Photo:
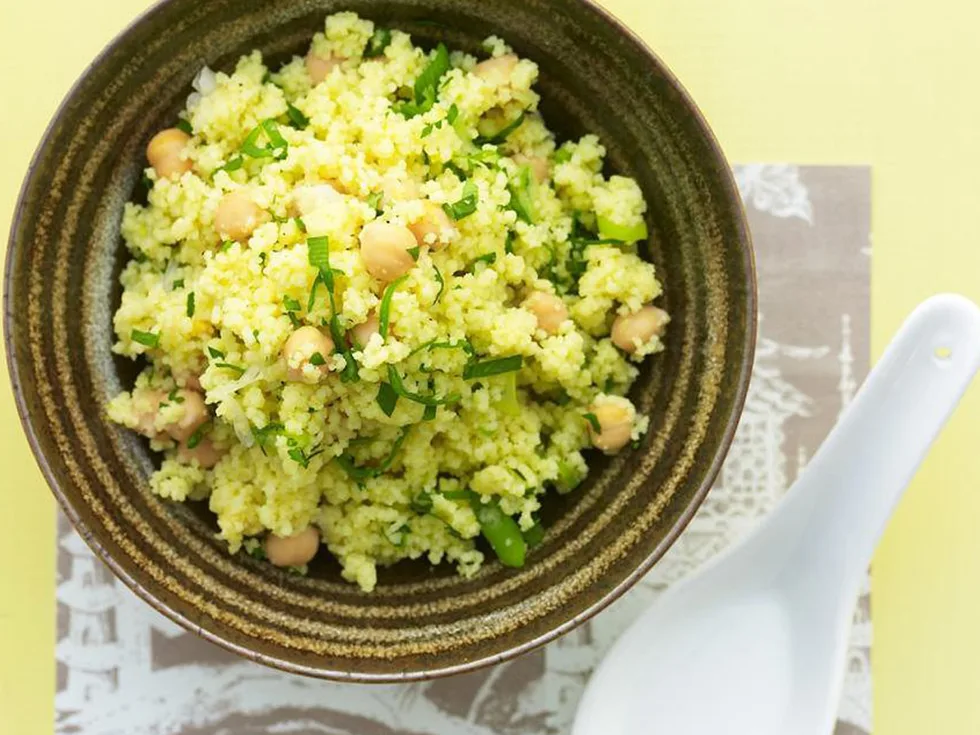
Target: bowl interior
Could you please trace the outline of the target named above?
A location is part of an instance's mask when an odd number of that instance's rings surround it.
[[[6,275],[5,320],[8,360],[23,422],[46,478],[79,530],[123,579],[158,608],[214,641],[258,660],[302,673],[339,678],[394,680],[460,671],[504,658],[548,640],[605,605],[659,558],[683,527],[707,491],[732,435],[747,387],[755,330],[755,292],[751,250],[730,173],[703,121],[669,72],[611,18],[581,0],[427,0],[316,2],[308,0],[173,0],[151,10],[111,45],[79,82],[50,126],[25,183],[11,236]],[[307,578],[294,577],[241,556],[231,557],[213,537],[215,523],[203,504],[171,505],[150,495],[147,479],[155,461],[144,442],[105,418],[106,400],[131,384],[138,367],[112,355],[111,318],[121,296],[117,277],[127,258],[118,231],[124,202],[138,195],[146,142],[155,131],[172,124],[201,65],[228,71],[241,54],[258,47],[271,66],[303,52],[327,13],[350,9],[380,24],[407,30],[419,41],[480,53],[480,40],[493,33],[539,64],[543,115],[561,138],[597,133],[608,151],[608,169],[637,178],[648,200],[650,239],[643,254],[656,264],[665,284],[664,304],[673,316],[665,352],[646,363],[630,397],[652,420],[641,447],[612,459],[593,456],[589,481],[569,496],[548,498],[543,515],[549,533],[521,571],[490,563],[474,579],[458,579],[449,567],[404,562],[381,572],[378,589],[369,596],[340,580],[339,565],[323,553]]]

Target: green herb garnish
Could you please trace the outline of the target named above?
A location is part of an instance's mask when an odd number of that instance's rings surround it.
[[[532,195],[531,191],[532,179],[530,167],[522,166],[518,173],[517,179],[509,182],[507,187],[510,194],[509,208],[513,210],[521,220],[529,224],[533,224],[534,218]]]
[[[293,219],[297,227],[302,233],[306,233],[307,229],[305,223],[302,218],[297,216]]]
[[[539,545],[543,541],[545,533],[544,528],[538,520],[531,528],[523,532],[522,534],[528,548],[533,548]]]
[[[192,127],[190,123],[187,119],[183,118],[179,118],[177,123],[175,127],[188,135],[193,135],[193,131]]]
[[[283,296],[283,303],[285,307],[288,311],[298,311],[302,308],[299,301],[287,295]]]
[[[497,256],[495,252],[489,252],[475,258],[466,269],[472,273],[477,263],[484,263],[488,266],[495,263]]]
[[[408,252],[414,261],[417,261],[420,253],[420,246],[416,246],[411,248],[408,248],[406,252]]]
[[[412,100],[404,102],[397,106],[396,110],[408,118],[421,114],[432,108],[438,97],[439,84],[443,76],[450,68],[449,52],[444,44],[440,43],[437,48],[434,56],[416,80],[413,87],[414,96]]]
[[[187,440],[186,445],[187,449],[193,449],[198,446],[210,429],[210,422],[206,422],[197,428]]]
[[[379,332],[383,340],[387,339],[389,328],[391,303],[395,290],[407,279],[408,275],[403,275],[390,283],[386,288],[383,295],[379,310]]]
[[[186,305],[186,315],[189,317],[193,317],[195,313],[195,292],[192,291],[187,294]]]
[[[159,346],[160,334],[133,329],[131,333],[131,339],[136,342],[148,347],[155,348]]]
[[[363,58],[374,58],[383,54],[385,50],[390,43],[392,38],[392,31],[386,28],[377,28],[369,39],[363,54]]]
[[[395,393],[408,400],[424,405],[429,406],[450,405],[460,401],[460,395],[456,393],[452,393],[442,397],[438,397],[434,395],[424,395],[412,392],[405,388],[401,377],[397,370],[393,365],[389,364],[387,369],[389,382]]]
[[[375,210],[376,214],[380,214],[382,210],[381,204],[383,197],[383,193],[379,191],[370,194],[367,198],[367,203],[371,208]]]
[[[583,481],[585,476],[578,467],[566,461],[562,460],[558,462],[558,475],[554,485],[560,494],[564,494],[572,491]]]
[[[407,437],[411,427],[406,425],[392,446],[388,455],[379,465],[371,467],[360,467],[354,464],[354,459],[349,453],[343,453],[337,457],[336,461],[349,476],[356,481],[362,481],[369,478],[380,476],[391,466],[401,446]]]
[[[261,450],[265,455],[265,449],[268,439],[282,432],[285,428],[282,423],[275,422],[271,422],[260,428],[252,427],[252,434]]]
[[[288,449],[287,452],[288,456],[304,468],[307,468],[311,460],[318,455],[323,453],[323,449],[319,448],[307,454],[301,447],[293,447]]]
[[[596,415],[592,412],[588,412],[583,414],[583,418],[588,422],[595,433],[598,434],[602,432],[602,428],[600,423]]]
[[[237,373],[238,377],[241,377],[246,371],[246,369],[240,366],[225,362],[219,362],[215,363],[216,368],[217,367],[231,370]]]
[[[319,271],[315,279],[311,291],[308,303],[307,311],[311,311],[315,302],[316,291],[319,283],[323,283],[327,290],[331,315],[328,322],[331,334],[335,347],[335,351],[343,356],[345,360],[345,365],[341,374],[341,382],[355,382],[359,380],[358,368],[357,363],[348,344],[337,313],[334,290],[334,269],[331,268],[329,258],[329,239],[325,236],[307,238],[309,263]]]
[[[290,103],[287,103],[287,116],[292,127],[301,130],[305,129],[309,124],[310,120],[303,112]]]
[[[470,502],[481,528],[481,533],[490,544],[501,563],[509,567],[520,567],[524,566],[527,545],[516,521],[502,511],[495,500],[484,504],[478,497],[473,497]]]
[[[216,359],[222,359],[225,357],[225,353],[215,348],[208,346],[208,352],[211,358]]]
[[[428,513],[432,510],[433,502],[431,494],[426,491],[421,491],[413,498],[410,504],[411,507],[415,512],[423,515]]]
[[[435,278],[439,284],[439,289],[433,302],[433,304],[438,303],[444,291],[445,287],[445,282],[441,273],[437,267],[433,266],[435,274]]]
[[[395,409],[399,397],[388,382],[381,382],[379,388],[376,399],[378,405],[387,416],[391,417]]]
[[[457,118],[458,118],[459,110],[456,104],[453,103],[447,112],[446,120],[450,125],[454,124]]]
[[[489,377],[521,369],[523,362],[523,355],[513,355],[500,358],[495,358],[469,363],[464,369],[463,376],[464,380],[470,380]]]
[[[324,357],[319,351],[312,353],[309,360],[310,364],[317,366],[321,366],[326,364],[326,361]]]
[[[553,159],[556,164],[561,164],[569,162],[572,158],[572,153],[570,149],[563,147],[554,153]]]
[[[232,157],[223,165],[215,170],[213,174],[217,174],[220,171],[224,170],[230,173],[242,168],[244,164],[244,158],[240,155],[237,154]]]
[[[477,210],[478,204],[478,189],[476,185],[473,181],[467,181],[463,186],[461,199],[455,203],[449,204],[450,203],[443,204],[443,208],[448,215],[454,220],[459,221],[472,214]]]
[[[185,284],[185,281],[182,277],[181,279],[174,280],[172,284],[172,289],[183,288]]]
[[[221,252],[226,252],[235,244],[235,240],[226,240],[221,243],[219,250]]]
[[[474,145],[481,146],[487,144],[498,145],[504,142],[510,134],[522,125],[526,117],[526,110],[524,110],[512,121],[494,135],[485,137],[481,136],[474,140]]]
[[[437,411],[437,407],[432,405],[425,407],[423,412],[422,421],[431,421],[435,419]]]
[[[263,121],[248,134],[241,147],[242,153],[253,158],[273,158],[277,160],[284,160],[288,153],[288,143],[279,131],[278,123],[272,118]],[[268,145],[263,146],[258,144],[259,138],[264,135],[268,139]]]

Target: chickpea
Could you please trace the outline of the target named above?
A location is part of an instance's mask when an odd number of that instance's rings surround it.
[[[633,420],[630,412],[627,407],[618,403],[604,403],[590,407],[590,412],[594,414],[601,428],[600,432],[596,433],[590,423],[589,432],[593,445],[607,454],[614,454],[630,442],[633,425]]]
[[[225,194],[219,203],[214,216],[214,225],[216,230],[221,238],[240,241],[245,241],[252,233],[265,219],[265,212],[245,193],[237,190]]]
[[[164,178],[178,177],[192,168],[192,161],[185,159],[182,155],[190,138],[188,134],[178,128],[169,128],[159,132],[149,141],[146,152],[147,158],[159,177]]]
[[[183,410],[182,418],[164,427],[166,431],[175,441],[184,442],[203,424],[209,419],[208,411],[203,397],[199,392],[183,389],[176,391],[178,401]]]
[[[203,438],[192,448],[189,449],[186,442],[181,442],[178,448],[177,457],[178,461],[185,464],[192,464],[195,460],[202,469],[210,469],[214,467],[224,455],[227,451],[218,449],[209,438]]]
[[[416,261],[408,251],[418,246],[413,232],[405,226],[377,221],[372,221],[365,225],[360,234],[360,253],[366,268],[371,276],[383,282],[390,282],[411,270]]]
[[[330,73],[333,69],[341,64],[344,59],[330,55],[325,57],[315,54],[311,51],[307,55],[305,59],[305,63],[307,71],[314,85],[321,83]]]
[[[555,295],[541,291],[533,292],[521,305],[536,317],[538,327],[552,336],[557,333],[561,324],[568,319],[568,311],[562,299]]]
[[[286,364],[288,380],[296,382],[315,382],[329,371],[325,362],[334,350],[333,340],[314,326],[303,326],[292,333],[283,346],[282,354]],[[315,365],[314,362],[316,353],[324,360],[323,364]]]
[[[353,336],[355,346],[362,348],[368,344],[372,336],[379,333],[380,327],[379,319],[376,312],[372,311],[368,316],[367,320],[354,326],[350,331]]]
[[[264,542],[264,550],[269,561],[274,565],[282,567],[289,567],[302,566],[312,560],[318,551],[320,540],[320,535],[317,529],[311,526],[300,532],[288,537],[282,537],[269,533]]]
[[[485,81],[498,86],[508,83],[512,74],[518,63],[518,57],[513,54],[508,54],[485,60],[477,64],[474,68],[473,73]]]
[[[526,156],[522,154],[516,154],[511,158],[520,166],[529,166],[532,175],[537,183],[543,183],[549,178],[549,165],[546,158],[539,156]]]
[[[612,325],[611,339],[616,346],[629,353],[635,352],[639,346],[648,342],[656,336],[661,336],[669,320],[668,314],[660,308],[650,305],[646,305],[636,312],[632,314],[618,316]]]
[[[423,203],[423,215],[409,226],[419,246],[429,245],[434,251],[442,249],[455,232],[452,222],[441,206],[426,199]]]
[[[166,391],[147,389],[133,394],[134,403],[142,408],[138,414],[134,430],[150,439],[159,439],[164,437],[166,432],[157,430],[155,423],[160,404],[166,400]]]

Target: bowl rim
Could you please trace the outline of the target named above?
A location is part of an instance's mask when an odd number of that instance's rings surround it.
[[[746,272],[746,328],[738,380],[734,388],[734,400],[716,452],[701,483],[678,518],[650,554],[598,600],[569,619],[526,642],[492,655],[422,671],[391,673],[365,673],[310,666],[260,652],[237,643],[185,617],[133,578],[87,527],[60,486],[31,423],[24,391],[24,383],[14,356],[13,312],[10,300],[16,234],[23,219],[27,193],[37,174],[37,165],[66,107],[93,71],[108,57],[129,33],[175,0],[156,0],[117,32],[84,68],[55,109],[32,154],[17,197],[8,235],[3,277],[3,336],[7,367],[17,413],[35,461],[55,499],[81,538],[126,586],[151,607],[196,636],[244,658],[284,672],[340,682],[380,683],[403,683],[424,681],[477,671],[521,656],[558,638],[595,616],[626,593],[657,563],[684,532],[710,491],[729,451],[745,404],[755,355],[758,327],[758,284],[754,249],[742,199],[731,167],[703,112],[672,70],[648,44],[620,18],[594,0],[574,0],[602,18],[636,46],[661,73],[692,114],[695,124],[719,166],[725,199],[736,210],[736,236],[743,246]]]

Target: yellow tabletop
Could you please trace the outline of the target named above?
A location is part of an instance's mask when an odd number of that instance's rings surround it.
[[[872,0],[606,0],[606,5],[642,34],[681,78],[709,118],[731,160],[871,164],[873,168],[873,216],[872,345],[876,356],[914,304],[934,292],[954,290],[980,301],[980,247],[972,230],[978,207],[980,144],[976,35],[980,5],[962,0],[876,2]],[[873,568],[875,735],[967,734],[980,732],[980,595],[976,590],[980,567],[980,492],[972,486],[980,468],[980,389],[974,387],[923,467],[886,533]],[[21,433],[9,389],[0,389],[0,463],[5,477],[0,518],[0,711],[5,733],[48,735],[53,729],[54,655],[54,507]],[[101,47],[149,3],[145,0],[34,0],[4,3],[0,15],[0,87],[5,102],[0,131],[4,155],[0,175],[0,233],[7,231],[20,181],[37,140],[63,94]]]

